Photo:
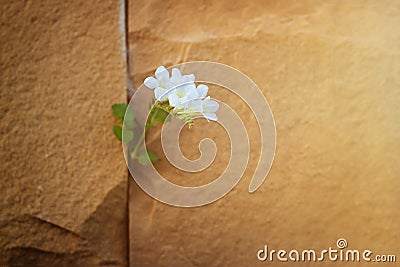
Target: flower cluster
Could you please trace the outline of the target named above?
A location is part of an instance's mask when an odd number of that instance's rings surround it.
[[[196,87],[194,74],[183,75],[178,68],[173,68],[171,76],[166,68],[160,65],[155,72],[155,77],[149,77],[144,80],[144,85],[149,88],[154,90],[155,97],[159,102],[169,104],[168,110],[178,118],[186,121],[190,120],[192,121],[194,117],[201,115],[209,121],[217,121],[217,117],[216,112],[220,105],[215,101],[210,99],[207,95],[208,91],[208,86],[201,84]]]

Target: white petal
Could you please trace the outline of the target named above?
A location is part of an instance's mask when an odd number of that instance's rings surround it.
[[[190,82],[186,82],[181,79],[181,80],[174,82],[175,84],[175,88],[179,89],[177,90],[182,90],[186,91],[190,88],[192,88],[196,89],[196,87],[194,83]]]
[[[185,96],[186,97],[181,98],[180,101],[180,106],[186,110],[187,108],[188,110],[189,105],[193,105],[192,103],[193,99],[190,99]],[[200,109],[202,108],[200,104]],[[195,111],[198,112],[200,111]]]
[[[165,67],[163,66],[159,66],[161,67],[158,67],[155,73],[156,78],[160,81],[165,82],[169,79],[169,74]]]
[[[183,97],[181,99],[181,103],[185,104],[185,107],[187,107],[189,102],[191,101],[199,98],[198,95],[199,94],[195,91],[193,92],[187,92],[187,94]]]
[[[188,101],[187,104],[187,110],[190,112],[196,112],[201,113],[202,111],[202,105],[201,101],[197,100],[191,100],[193,101]]]
[[[157,100],[161,101],[166,99],[167,98],[167,94],[165,93],[168,91],[160,87],[156,87],[158,88],[155,88],[154,93]]]
[[[171,93],[169,96],[169,104],[174,107],[175,107],[179,106],[181,102],[180,99],[175,93]]]
[[[205,85],[202,84],[198,86],[197,89],[199,93],[199,97],[202,98],[206,97],[206,96],[208,92],[208,87],[209,86]]]
[[[218,102],[217,102],[213,100],[207,100],[203,101],[203,106],[204,112],[209,112],[213,113],[217,111],[219,107],[219,106]]]
[[[179,69],[175,68],[173,68],[172,71],[172,78],[175,79],[179,79],[183,76],[182,75]]]
[[[194,85],[190,85],[185,87],[186,93],[187,100],[188,99],[194,99],[199,98],[199,92],[197,91],[195,86]]]
[[[187,89],[188,91],[188,86],[184,84],[178,84],[180,85],[175,85],[174,88],[174,90],[172,90],[180,93],[184,93],[186,94]]]
[[[217,121],[218,118],[217,117],[215,113],[202,113],[202,114],[206,119],[210,121],[210,120],[213,121]]]
[[[194,82],[195,80],[195,76],[194,74],[190,74],[188,75],[184,75],[183,77],[185,82]]]
[[[166,81],[164,81],[164,88],[168,90],[173,88],[174,86],[175,88],[175,83],[171,80],[173,79],[169,79]]]
[[[144,85],[147,87],[151,89],[155,89],[159,84],[159,81],[153,77],[147,77],[144,81]]]

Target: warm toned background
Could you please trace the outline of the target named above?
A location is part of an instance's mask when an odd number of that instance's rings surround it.
[[[239,185],[224,198],[206,207],[187,209],[170,207],[148,198],[133,182],[130,189],[131,260],[132,266],[271,266],[271,264],[257,262],[256,252],[266,244],[275,249],[325,249],[334,245],[339,237],[346,238],[351,249],[370,249],[377,253],[400,254],[400,211],[399,207],[400,193],[400,111],[398,107],[400,100],[400,1],[177,1],[139,0],[130,2],[129,15],[130,76],[135,88],[160,65],[170,66],[184,61],[205,60],[221,62],[239,69],[252,78],[260,87],[271,105],[277,128],[277,146],[275,162],[265,184],[255,193],[249,196],[247,189],[257,160],[259,141],[255,123],[245,106],[231,95],[215,88],[211,90],[211,96],[231,103],[244,116],[252,142],[253,152],[248,170]],[[197,184],[217,177],[226,162],[222,158],[206,175],[192,176],[177,173],[163,160],[156,166],[166,177],[181,184]],[[184,132],[181,143],[188,156],[196,157],[197,141],[193,136],[204,134],[199,127],[190,132]],[[225,134],[217,134],[215,126],[209,125],[211,136],[222,142],[219,148],[228,148]],[[350,264],[324,262],[317,266],[346,266]],[[310,263],[297,263],[292,266],[310,266]],[[152,145],[160,151],[159,144]],[[350,266],[366,266],[362,263]]]
[[[339,237],[347,238],[350,248],[370,249],[377,253],[400,254],[399,165],[400,133],[399,119],[400,83],[400,3],[396,1],[158,1],[154,0],[108,1],[19,1],[0,1],[0,161],[0,266],[128,266],[128,259],[133,266],[272,266],[256,261],[256,252],[265,244],[278,249],[324,249],[334,245]],[[249,195],[247,189],[258,158],[259,134],[249,109],[235,97],[217,88],[211,88],[211,95],[230,104],[243,116],[251,138],[252,154],[245,176],[237,187],[223,199],[206,207],[190,209],[174,208],[152,200],[131,181],[129,196],[130,237],[128,241],[127,176],[120,145],[112,138],[111,129],[116,121],[109,110],[112,103],[124,101],[126,96],[126,57],[124,47],[124,4],[129,5],[129,65],[132,84],[135,88],[160,65],[168,66],[191,60],[210,60],[228,64],[244,72],[259,85],[269,102],[275,117],[278,141],[274,165],[265,183],[256,193]],[[210,170],[198,175],[187,175],[172,169],[164,159],[156,165],[159,171],[174,182],[187,185],[196,185],[212,180],[221,172],[226,164],[227,135],[216,125],[199,122],[198,127],[182,135],[183,152],[190,158],[198,157],[197,142],[209,130],[220,150],[217,160]],[[159,142],[155,141],[151,145],[160,152]],[[305,263],[294,266],[309,266]]]
[[[120,145],[112,135],[112,125],[117,122],[112,116],[110,107],[113,103],[126,101],[126,63],[124,49],[124,8],[120,1],[22,1],[0,1],[0,147],[0,175],[0,266],[127,266],[127,183],[126,170]]]

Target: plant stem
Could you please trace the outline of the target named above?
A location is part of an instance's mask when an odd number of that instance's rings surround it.
[[[145,125],[145,129],[144,129],[142,134],[139,139],[134,149],[131,154],[131,159],[135,159],[141,143],[142,143],[145,137],[147,130],[151,127],[153,127],[154,119],[155,118],[157,117],[157,113],[159,112],[159,108],[160,109],[168,113],[170,113],[172,109],[172,107],[166,106],[165,105],[169,102],[165,100],[166,101],[159,102],[151,109],[149,119],[146,123]]]
[[[145,137],[145,132],[147,131],[143,130],[143,132],[140,137],[134,149],[131,154],[131,158],[134,159],[136,158],[136,155],[141,143],[142,143]]]

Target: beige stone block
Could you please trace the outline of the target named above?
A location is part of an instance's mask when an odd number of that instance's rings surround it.
[[[351,249],[370,249],[376,253],[395,253],[399,251],[400,230],[399,225],[400,126],[399,121],[400,84],[398,75],[400,67],[400,4],[395,1],[135,1],[130,5],[129,32],[131,78],[136,88],[160,65],[170,66],[182,62],[198,60],[216,61],[230,65],[242,71],[257,83],[270,103],[277,127],[277,149],[274,163],[266,182],[251,196],[247,189],[258,159],[260,142],[256,124],[245,105],[224,90],[210,90],[211,96],[229,103],[243,116],[252,144],[252,153],[248,169],[238,186],[224,198],[205,207],[185,209],[168,206],[151,199],[132,183],[130,194],[130,208],[131,264],[138,266],[266,266],[257,261],[256,254],[265,244],[278,249],[324,249],[335,246],[338,238],[346,238]],[[216,178],[225,165],[226,161],[213,164],[207,175],[188,175],[175,170],[163,159],[156,167],[171,181],[187,185],[197,185]],[[187,155],[198,156],[195,129],[189,133],[183,132],[181,145]],[[220,133],[214,131],[209,135],[222,141],[221,150],[229,148]],[[299,262],[295,266],[310,266],[309,262]],[[345,262],[336,262],[336,266],[348,266]],[[325,261],[320,266],[332,266],[331,262]],[[282,266],[278,261],[273,266]],[[159,145],[154,148],[161,152]]]
[[[123,102],[126,98],[125,74],[126,70],[123,25],[123,7],[119,1],[2,1],[0,7],[0,79],[1,83],[0,100],[1,133],[0,138],[1,149],[0,254],[0,265],[15,266],[127,266],[127,184],[126,169],[120,145],[112,135],[112,125],[117,122],[111,114],[111,105],[116,102]]]

